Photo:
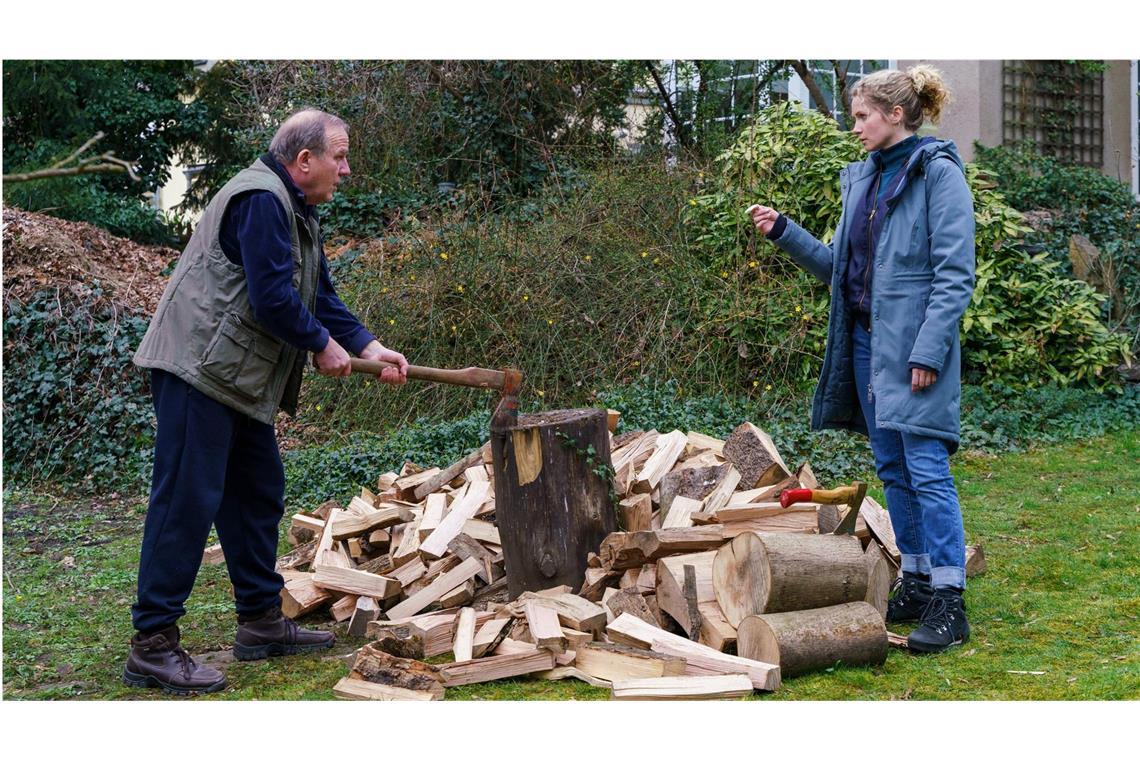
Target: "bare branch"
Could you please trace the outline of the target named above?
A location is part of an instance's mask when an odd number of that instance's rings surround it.
[[[673,124],[679,141],[683,146],[687,146],[687,142],[683,122],[680,118],[675,109],[659,74],[651,61],[646,61],[645,64],[651,75],[656,85],[661,98],[662,103],[670,119]]]
[[[801,60],[791,60],[790,64],[800,78],[804,83],[815,102],[818,111],[829,118],[834,118],[832,111],[826,104],[825,96],[810,70],[807,61]]]
[[[85,158],[78,158],[88,149],[106,135],[100,131],[67,157],[45,169],[28,172],[2,175],[5,182],[22,182],[54,177],[71,176],[98,173],[115,173],[126,172],[133,181],[140,181],[133,163],[115,157],[114,151],[108,151],[97,156],[89,156]],[[74,166],[68,167],[67,164],[75,162]]]

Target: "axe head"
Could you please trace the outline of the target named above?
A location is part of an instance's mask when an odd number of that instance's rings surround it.
[[[501,398],[491,418],[491,430],[505,430],[517,426],[519,403],[518,396],[523,380],[523,375],[520,371],[513,369],[503,369],[503,384],[501,390]]]

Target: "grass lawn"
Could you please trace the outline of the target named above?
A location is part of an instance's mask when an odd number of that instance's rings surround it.
[[[974,636],[965,646],[937,657],[917,657],[892,649],[885,664],[877,668],[845,668],[789,679],[778,693],[753,695],[760,700],[1116,700],[1140,697],[1140,429],[1004,457],[957,456],[953,466],[963,506],[968,543],[983,543],[989,566],[987,574],[970,580],[966,605]],[[130,616],[146,498],[79,499],[69,495],[9,491],[4,495],[3,686],[5,699],[170,699],[153,690],[129,689],[119,679],[131,635]],[[201,700],[328,700],[336,681],[348,672],[348,657],[362,642],[342,639],[331,653],[238,664],[228,654],[235,627],[225,566],[203,567],[182,624],[184,643],[194,655],[204,654],[227,673],[229,688]],[[576,681],[551,682],[516,679],[447,690],[448,700],[608,700],[608,692]],[[316,625],[327,626],[328,614],[317,614]]]

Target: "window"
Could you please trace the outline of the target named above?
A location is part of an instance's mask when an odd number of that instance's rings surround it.
[[[1104,161],[1103,134],[1103,72],[1097,65],[1066,61],[1035,61],[1003,61],[1003,145],[1031,143],[1042,153],[1066,163],[1100,168]]]

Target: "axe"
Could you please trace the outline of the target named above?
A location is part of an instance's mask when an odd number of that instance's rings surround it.
[[[491,419],[492,427],[503,428],[512,427],[518,416],[518,393],[522,385],[523,375],[520,371],[513,369],[493,370],[476,367],[460,369],[445,369],[413,365],[408,365],[407,378],[477,388],[493,388],[500,391],[501,399]],[[351,371],[379,376],[384,368],[399,368],[396,364],[382,361],[351,358]]]
[[[849,508],[846,514],[833,532],[833,535],[848,534],[853,534],[859,510],[865,495],[867,487],[865,483],[857,481],[851,485],[829,490],[807,489],[788,489],[781,492],[780,497],[781,507],[786,508],[796,503],[805,502],[811,502],[824,504],[847,505]]]

